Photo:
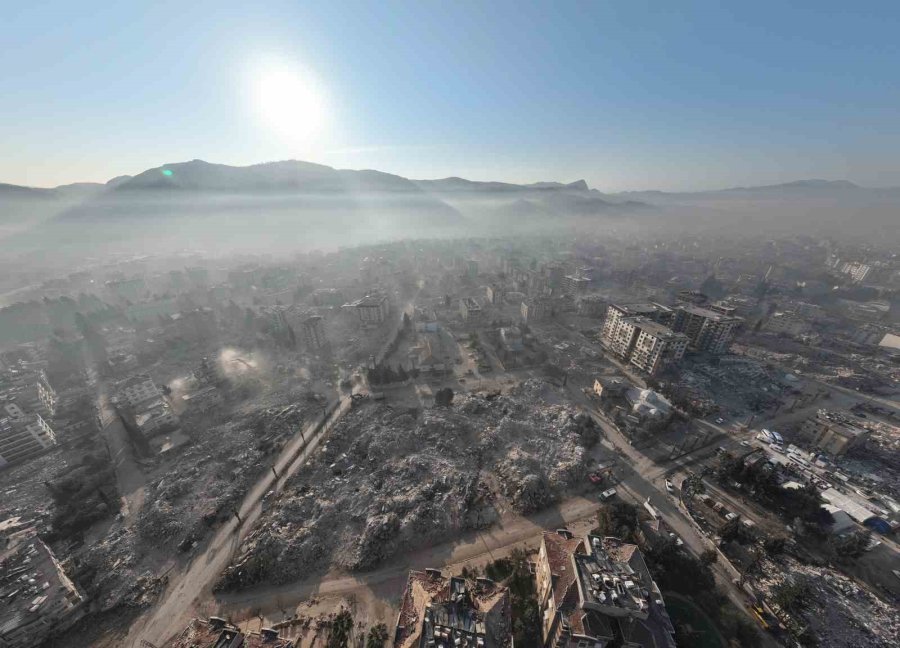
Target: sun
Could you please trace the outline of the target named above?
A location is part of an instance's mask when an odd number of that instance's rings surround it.
[[[254,98],[258,115],[265,126],[282,137],[301,143],[313,140],[322,133],[325,127],[327,115],[324,94],[316,78],[310,73],[299,66],[281,62],[269,62],[259,67],[254,77]]]

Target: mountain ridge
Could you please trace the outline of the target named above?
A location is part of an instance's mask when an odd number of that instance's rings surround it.
[[[401,179],[421,187],[438,187],[448,190],[465,189],[511,191],[556,189],[590,191],[610,196],[624,196],[636,194],[691,195],[723,193],[741,191],[759,191],[796,188],[811,189],[841,189],[871,191],[900,191],[900,187],[866,187],[843,179],[831,180],[811,178],[766,185],[742,185],[724,188],[689,191],[667,191],[647,189],[612,192],[602,192],[591,188],[583,178],[569,183],[554,181],[544,181],[529,183],[518,183],[484,180],[471,180],[457,176],[432,179],[414,179],[371,169],[341,169],[321,164],[297,160],[272,161],[240,166],[214,163],[196,159],[188,161],[168,163],[148,169],[134,176],[126,175],[116,176],[105,183],[87,182],[78,182],[50,187],[38,187],[0,182],[0,193],[11,190],[28,190],[36,192],[48,192],[74,190],[85,191],[107,188],[124,188],[142,185],[151,177],[161,176],[160,172],[166,169],[182,169],[194,164],[222,169],[241,170],[271,169],[284,165],[296,165],[308,170],[319,170],[323,172],[348,173],[372,173]]]

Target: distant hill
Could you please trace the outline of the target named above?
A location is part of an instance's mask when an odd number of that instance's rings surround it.
[[[133,176],[118,176],[105,184],[79,183],[46,189],[0,184],[0,238],[22,250],[53,246],[136,246],[165,245],[268,249],[304,245],[344,245],[362,241],[423,236],[520,233],[558,231],[561,226],[596,233],[601,224],[638,233],[654,228],[760,232],[806,231],[830,234],[845,232],[851,219],[855,235],[895,236],[900,200],[899,188],[865,188],[843,180],[801,180],[784,184],[693,192],[648,191],[605,193],[589,187],[585,180],[523,184],[471,180],[455,177],[432,180],[414,180],[374,170],[347,170],[293,160],[239,167],[194,160],[161,165]]]

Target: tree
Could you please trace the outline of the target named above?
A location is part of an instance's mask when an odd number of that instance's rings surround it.
[[[597,512],[597,528],[594,532],[598,535],[615,537],[625,540],[632,539],[638,527],[638,513],[636,507],[626,502],[617,501],[610,504],[603,505]]]
[[[434,396],[436,406],[449,407],[452,403],[454,396],[453,390],[448,386],[437,391]]]
[[[709,567],[718,561],[718,553],[713,549],[708,549],[701,553],[700,557],[700,563],[705,567]]]
[[[868,530],[860,530],[832,539],[831,546],[838,559],[846,562],[854,560],[862,556],[868,548],[871,542],[871,532]]]
[[[383,648],[383,647],[389,636],[387,626],[382,623],[372,627],[369,631],[366,642],[366,648]]]
[[[347,648],[349,645],[350,637],[354,624],[352,616],[349,610],[342,608],[333,621],[330,628],[327,644],[327,648]]]
[[[765,551],[771,558],[779,555],[784,551],[786,544],[785,538],[779,537],[774,537],[768,538],[763,542],[763,547]]]

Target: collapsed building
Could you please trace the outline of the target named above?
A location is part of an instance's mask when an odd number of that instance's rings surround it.
[[[659,589],[653,579],[638,547],[615,538],[590,535],[578,539],[565,529],[544,532],[536,568],[538,603],[541,611],[543,648],[605,648],[615,646],[630,648],[675,648],[674,629]]]
[[[508,648],[512,646],[512,630],[511,607],[509,590],[484,577],[472,581],[457,577],[445,578],[439,570],[411,571],[401,603],[394,639],[394,648],[428,648]]]
[[[556,392],[544,381],[528,380],[504,395],[488,398],[476,395],[457,399],[452,406],[419,411],[395,408],[374,402],[354,409],[343,417],[317,455],[298,471],[243,543],[234,563],[225,571],[221,587],[236,588],[295,580],[328,563],[350,570],[369,569],[398,552],[445,541],[454,532],[487,526],[499,518],[499,510],[510,508],[527,514],[544,508],[586,479],[590,458],[587,448],[598,439],[591,419],[551,400]]]

